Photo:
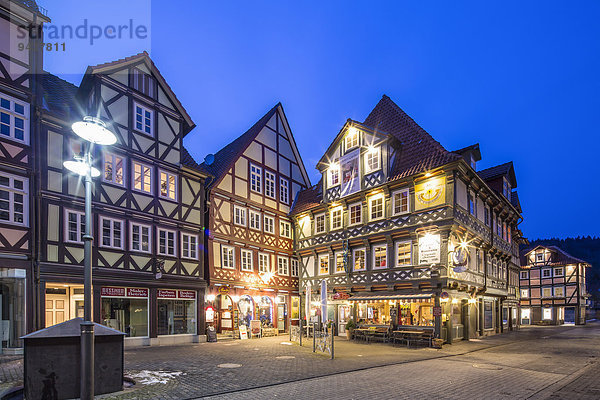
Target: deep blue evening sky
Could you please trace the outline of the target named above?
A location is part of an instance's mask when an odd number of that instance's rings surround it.
[[[151,40],[140,43],[124,40],[101,41],[78,56],[47,55],[47,69],[78,84],[80,78],[65,73],[73,70],[83,72],[86,66],[116,59],[142,51],[144,46],[198,126],[184,142],[199,162],[241,134],[279,100],[283,105],[313,184],[317,179],[315,164],[348,117],[362,121],[385,92],[449,151],[479,142],[483,158],[480,168],[514,160],[525,221],[520,225],[529,238],[557,236],[599,235],[600,159],[600,2],[594,0],[571,2],[483,2],[347,1],[316,2],[246,1],[151,1]],[[39,1],[56,24],[79,23],[84,17],[117,24],[150,9],[131,6],[132,11],[114,13],[118,6],[129,2],[109,0],[99,11],[89,2],[58,0]]]

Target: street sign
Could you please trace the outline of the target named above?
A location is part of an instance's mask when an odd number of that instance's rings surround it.
[[[440,306],[434,306],[433,309],[433,316],[436,317],[441,317],[442,315],[442,307]]]

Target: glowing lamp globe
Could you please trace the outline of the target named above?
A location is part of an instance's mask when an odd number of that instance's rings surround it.
[[[81,176],[86,176],[89,168],[90,173],[93,178],[100,176],[100,172],[97,168],[90,166],[84,161],[65,161],[63,164],[65,168],[72,172]]]
[[[82,121],[79,121],[72,124],[72,130],[80,137],[90,142],[101,145],[111,145],[116,143],[117,139],[113,132],[106,128],[106,124],[101,119],[89,116],[85,116]]]

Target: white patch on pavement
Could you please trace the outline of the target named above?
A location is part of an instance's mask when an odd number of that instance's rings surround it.
[[[364,357],[362,356],[364,355],[361,354],[357,355],[357,357]]]
[[[180,371],[173,372],[159,371],[155,371],[143,370],[137,373],[127,375],[140,383],[145,385],[156,384],[167,384],[171,380],[177,377],[186,374]]]
[[[294,343],[288,342],[282,342],[279,344],[284,345],[291,345]]]
[[[222,368],[227,368],[229,369],[234,368],[238,368],[242,366],[241,364],[229,363],[225,363],[217,365],[217,367]]]
[[[294,356],[278,356],[274,358],[278,359],[293,359],[296,357]]]

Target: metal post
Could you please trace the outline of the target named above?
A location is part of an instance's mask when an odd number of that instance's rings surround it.
[[[292,339],[292,326],[291,315],[288,319],[289,329],[289,340],[291,343]]]
[[[313,352],[317,351],[316,350],[316,324],[318,323],[313,322]]]
[[[299,324],[300,331],[299,340],[299,345],[302,346],[302,338],[303,334],[302,325],[302,316],[300,313]]]
[[[333,325],[332,325],[330,334],[331,336],[331,358],[333,361],[334,357],[334,334]]]
[[[92,243],[93,239],[92,232],[92,209],[91,205],[92,195],[91,160],[90,148],[89,145],[85,156],[88,169],[85,178],[85,235],[83,236],[84,244],[84,320],[81,325],[81,365],[80,388],[80,396],[82,400],[92,400],[94,397],[94,325],[92,321]]]

